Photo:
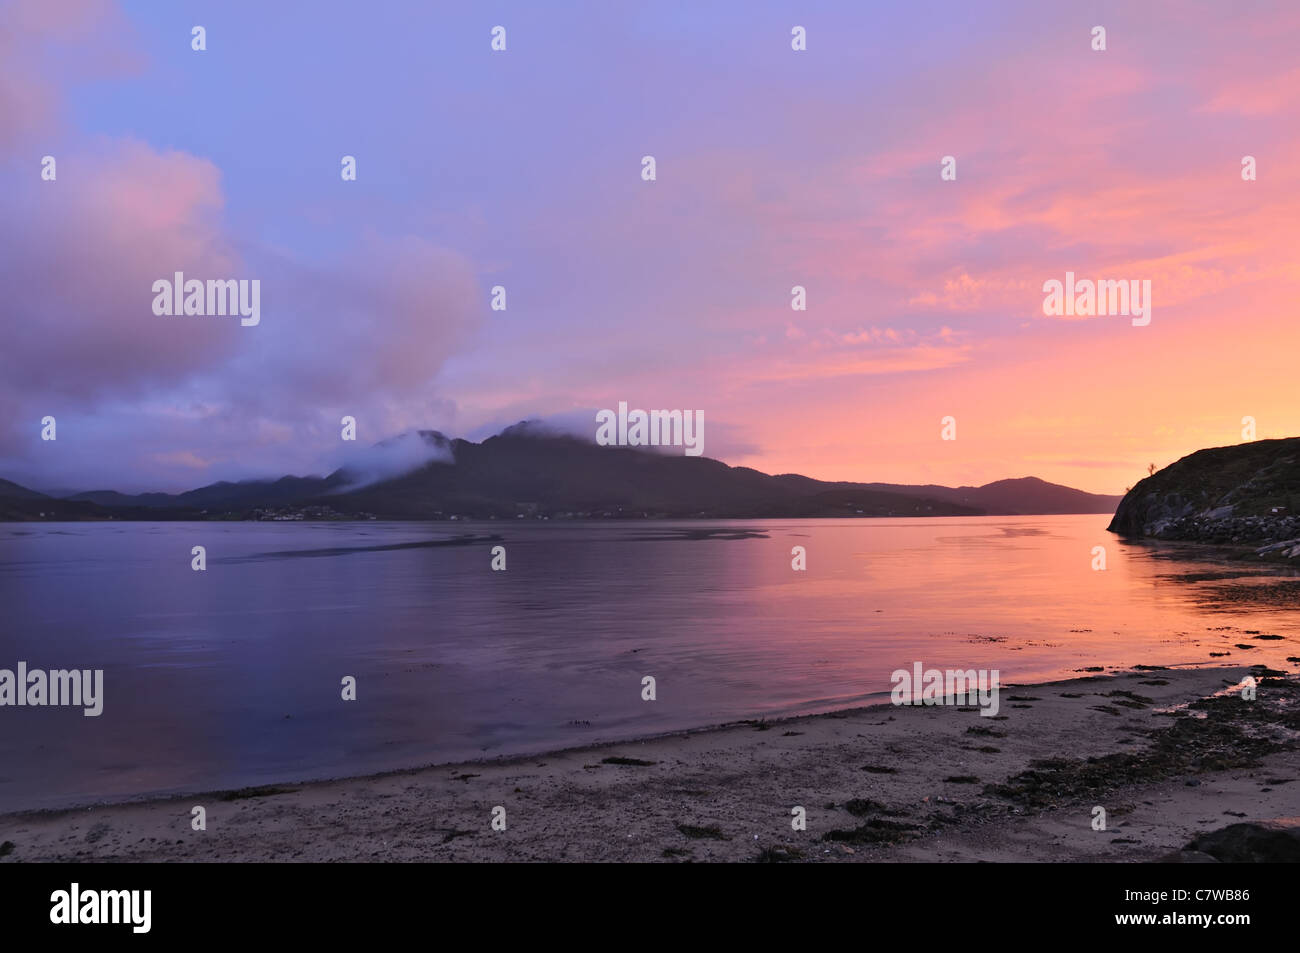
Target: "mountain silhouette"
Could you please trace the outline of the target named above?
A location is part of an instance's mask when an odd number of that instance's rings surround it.
[[[220,482],[178,494],[150,493],[131,495],[109,490],[80,493],[58,500],[0,480],[0,519],[57,518],[65,519],[326,518],[432,519],[461,518],[734,518],[1018,515],[1113,512],[1120,498],[1087,493],[1030,477],[997,481],[980,487],[915,486],[880,483],[826,482],[795,474],[770,475],[748,467],[734,467],[706,457],[627,447],[605,447],[523,422],[477,444],[433,431],[416,432],[430,460],[398,475],[375,477],[354,466],[341,468],[325,478],[285,476],[277,480]]]

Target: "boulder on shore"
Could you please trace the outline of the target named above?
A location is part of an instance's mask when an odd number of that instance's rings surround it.
[[[1270,821],[1238,823],[1198,836],[1181,850],[1161,858],[1161,862],[1170,863],[1285,863],[1300,862],[1300,818],[1288,818]]]

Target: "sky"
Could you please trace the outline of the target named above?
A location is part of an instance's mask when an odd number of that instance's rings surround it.
[[[0,477],[46,490],[181,490],[223,479],[329,472],[365,446],[420,427],[477,440],[528,417],[593,436],[598,408],[699,409],[706,419],[704,454],[734,464],[828,479],[959,485],[1030,475],[1096,492],[1121,493],[1147,472],[1203,447],[1240,443],[1248,416],[1258,438],[1299,435],[1300,5],[1287,2],[1080,2],[622,2],[334,3],[0,0]],[[194,279],[259,279],[262,320],[252,328],[229,316],[155,315],[153,283],[178,271]],[[1080,278],[1151,281],[1151,320],[1044,315],[1044,283],[1070,271]],[[357,444],[341,441],[342,416],[356,417]],[[492,287],[506,288],[506,311],[490,308]],[[793,286],[806,288],[807,310],[791,309]],[[805,27],[807,49],[791,49],[792,27]],[[44,417],[56,418],[57,440],[41,440]],[[346,155],[357,158],[355,182],[339,174]],[[506,28],[506,50],[490,48],[496,25]],[[192,50],[193,26],[206,30],[206,50]],[[1256,179],[1243,180],[1242,157],[1255,157]],[[656,180],[641,177],[645,155],[656,158]],[[956,178],[941,178],[942,157],[955,158]],[[940,438],[946,416],[956,419],[956,440]],[[56,158],[55,180],[42,178],[44,156]],[[1106,28],[1106,50],[1093,50],[1096,25]]]

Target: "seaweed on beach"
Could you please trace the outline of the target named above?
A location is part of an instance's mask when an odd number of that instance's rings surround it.
[[[1153,699],[1140,694],[1125,690],[1116,690],[1104,693],[1104,697],[1114,699],[1113,704],[1123,707],[1141,709],[1154,704]]]
[[[1168,581],[1177,583],[1192,584],[1204,582],[1258,577],[1260,570],[1253,569],[1222,569],[1203,571],[1164,573],[1158,574],[1156,578],[1162,582]]]
[[[1208,608],[1229,609],[1241,606],[1291,608],[1300,603],[1300,580],[1287,578],[1255,584],[1227,584],[1210,587],[1198,594],[1198,602]]]
[[[804,852],[797,847],[776,846],[763,848],[753,862],[758,863],[787,863],[802,860],[804,856]]]
[[[897,809],[893,809],[879,802],[869,799],[855,798],[847,801],[844,806],[845,810],[856,817],[863,817],[873,814],[878,814],[888,816],[904,816],[907,812]]]
[[[1258,698],[1249,702],[1234,693],[1211,696],[1192,703],[1167,726],[1150,732],[1151,746],[1142,752],[1123,752],[1085,759],[1057,758],[1032,761],[1029,768],[1000,783],[985,785],[984,793],[1036,810],[1093,797],[1119,788],[1187,775],[1254,766],[1264,755],[1300,747],[1293,733],[1300,730],[1300,685],[1294,677],[1274,677],[1258,669],[1254,672],[1260,678]]]
[[[717,825],[701,826],[678,824],[676,829],[685,836],[692,839],[730,840]]]
[[[922,829],[921,825],[872,817],[854,829],[842,829],[829,831],[822,837],[823,841],[857,844],[881,845],[894,843]]]

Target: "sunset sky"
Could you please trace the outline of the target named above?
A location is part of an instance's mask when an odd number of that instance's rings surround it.
[[[345,458],[338,419],[354,414],[363,444],[418,427],[479,439],[525,417],[593,432],[597,408],[700,408],[706,419],[704,455],[765,470],[833,479],[962,485],[1028,475],[1108,494],[1196,449],[1240,442],[1247,414],[1262,438],[1300,435],[1300,4],[1236,2],[1013,2],[477,3],[5,0],[0,9],[0,477],[45,489],[184,489],[221,479],[327,471]],[[262,321],[154,315],[152,283],[179,270],[189,277],[260,279]],[[1044,317],[1042,284],[1069,271],[1080,277],[1151,280],[1153,319]],[[491,286],[507,287],[508,311],[489,309]],[[791,311],[791,286],[807,287],[808,311]],[[357,182],[341,181],[341,156],[357,157]],[[506,26],[507,52],[490,50],[491,27]],[[790,50],[793,25],[807,27],[808,50]],[[657,182],[641,180],[641,156],[657,158]],[[956,156],[957,180],[940,181],[942,156]],[[58,440],[39,439],[44,415],[57,417]],[[958,440],[939,439],[944,415],[956,417]],[[207,50],[191,50],[193,25],[206,27]],[[1106,27],[1107,51],[1091,50],[1093,26]],[[1245,155],[1257,158],[1258,181],[1242,181]],[[44,155],[57,158],[57,180],[41,180]]]

